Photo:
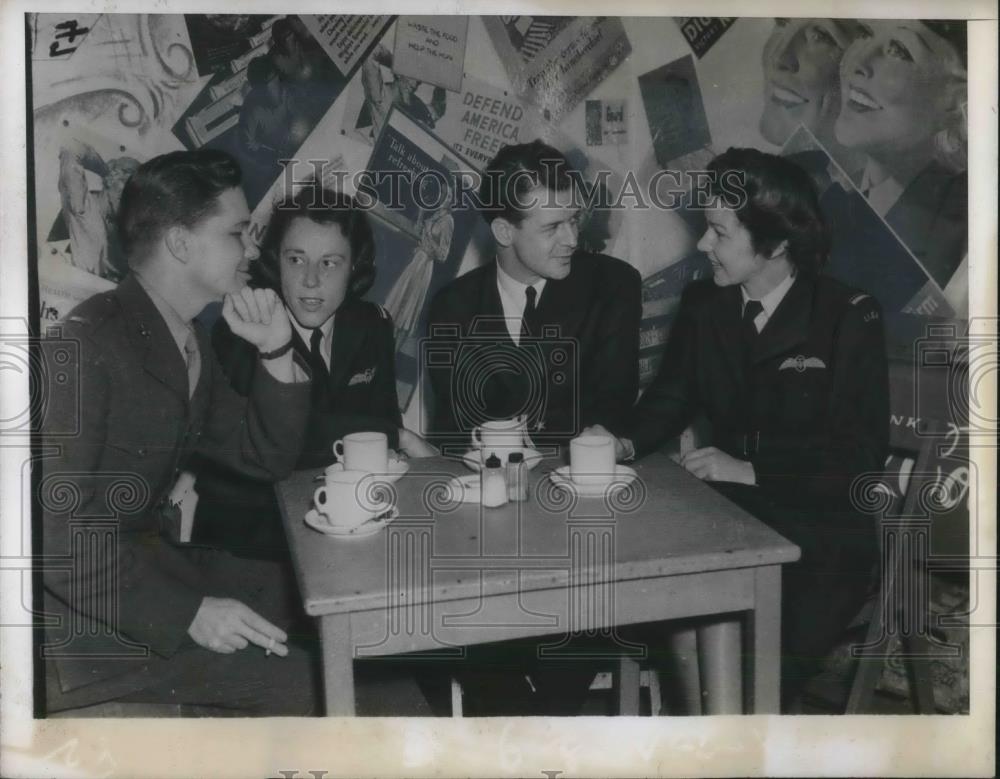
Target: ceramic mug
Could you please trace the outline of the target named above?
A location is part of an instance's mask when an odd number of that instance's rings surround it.
[[[616,471],[614,438],[600,435],[582,435],[570,441],[570,476],[573,481],[582,485],[602,485],[610,483],[615,477]]]
[[[388,466],[388,440],[385,433],[377,432],[357,432],[346,435],[333,443],[333,451],[338,461],[342,463],[345,470],[363,471],[369,473],[386,473]]]
[[[325,484],[314,491],[314,503],[316,510],[328,524],[337,529],[348,530],[358,526],[370,519],[392,509],[392,501],[373,487],[377,483],[377,479],[367,472],[358,470],[348,470],[332,471],[327,470]]]
[[[471,435],[472,446],[480,450],[483,462],[492,454],[496,454],[502,463],[506,463],[509,454],[518,451],[523,451],[525,444],[526,428],[524,419],[520,417],[513,419],[487,421],[473,429]]]

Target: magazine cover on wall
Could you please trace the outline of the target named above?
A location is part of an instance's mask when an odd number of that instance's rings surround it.
[[[828,224],[832,243],[825,273],[869,292],[878,299],[886,312],[950,318],[956,314],[945,299],[941,288],[918,259],[912,254],[859,191],[843,169],[838,165],[808,129],[802,126],[785,143],[782,153],[809,172],[817,186],[820,196],[820,205]]]
[[[475,190],[472,166],[401,109],[393,107],[389,114],[376,141],[366,168],[367,181],[360,187],[363,195],[373,195],[377,201],[372,211],[376,237],[377,277],[368,297],[384,305],[392,317],[395,329],[397,389],[401,408],[407,408],[418,378],[418,341],[424,332],[427,305],[437,290],[455,277],[478,217],[474,202],[469,199],[468,193]]]
[[[724,85],[706,94],[706,108],[718,151],[732,144],[757,146],[791,153],[806,136],[785,148],[801,127],[835,164],[840,182],[835,199],[854,201],[853,217],[886,253],[879,262],[862,270],[863,253],[850,260],[858,276],[840,274],[847,282],[878,287],[879,298],[889,311],[907,311],[918,316],[960,317],[967,315],[967,196],[966,35],[964,22],[938,21],[774,18],[738,20],[696,65],[700,79]],[[834,258],[831,269],[846,258],[843,254]],[[760,62],[759,71],[746,66],[752,61]],[[734,101],[733,92],[744,93]]]
[[[130,175],[144,159],[177,146],[168,129],[201,88],[183,20],[180,16],[121,14],[82,14],[66,13],[33,15],[28,21],[32,77],[32,94],[35,240],[37,244],[40,318],[42,331],[92,294],[112,289],[127,270],[117,237],[116,218],[122,188]]]
[[[631,46],[620,18],[614,17],[484,16],[482,20],[511,81],[515,91],[540,109],[547,120],[557,123],[568,114],[632,53]]]
[[[393,108],[399,107],[428,129],[434,130],[437,122],[455,99],[444,86],[403,74],[396,70],[394,54],[397,47],[397,36],[401,41],[405,34],[398,32],[403,16],[395,23],[391,25],[361,63],[360,78],[354,81],[346,97],[342,133],[370,145],[374,143]],[[435,67],[436,80],[448,82],[451,87],[455,87],[454,67],[463,63],[454,57],[447,65]],[[447,78],[441,78],[442,70],[447,73]]]
[[[344,17],[188,15],[186,19],[200,73],[211,79],[172,130],[186,148],[212,147],[233,153],[243,167],[243,187],[250,205],[255,206],[282,171],[281,160],[292,158],[349,81],[360,59],[390,21],[384,16]]]

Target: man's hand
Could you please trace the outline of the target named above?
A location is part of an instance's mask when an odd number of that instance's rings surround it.
[[[686,469],[702,480],[731,482],[752,485],[756,485],[756,476],[751,462],[737,459],[714,447],[705,447],[690,451],[681,457],[680,464]]]
[[[583,429],[580,435],[588,435],[603,436],[611,438],[614,442],[615,448],[615,457],[616,461],[621,461],[627,454],[623,441],[615,436],[609,431],[601,425],[597,424]]]
[[[254,345],[260,352],[269,352],[280,348],[291,340],[291,328],[286,311],[277,294],[271,289],[253,289],[244,286],[239,292],[225,295],[222,314],[233,333]]]
[[[259,615],[241,602],[226,598],[204,597],[187,633],[198,645],[215,652],[228,654],[247,647],[250,642],[283,657],[288,654],[286,633]]]
[[[407,456],[413,458],[433,457],[441,454],[436,448],[422,437],[406,428],[399,428],[399,448]]]

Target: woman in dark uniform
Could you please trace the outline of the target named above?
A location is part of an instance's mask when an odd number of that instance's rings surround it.
[[[308,186],[276,207],[262,243],[262,258],[255,266],[256,284],[277,290],[289,314],[293,329],[293,348],[312,371],[311,412],[298,468],[323,467],[333,462],[332,442],[352,432],[377,431],[386,433],[390,447],[412,457],[431,456],[436,450],[402,424],[395,384],[393,322],[383,307],[360,299],[371,287],[375,277],[375,244],[368,218],[349,195]],[[205,465],[199,470],[196,488],[200,499],[194,533],[197,541],[223,543],[236,553],[269,556],[285,554],[284,537],[272,488]],[[251,346],[235,336],[221,319],[213,330],[213,346],[233,387],[241,394],[247,392],[258,364]]]
[[[850,487],[859,474],[882,471],[888,451],[888,369],[880,305],[869,295],[820,274],[830,246],[810,175],[787,159],[750,149],[730,149],[708,165],[715,176],[712,205],[706,211],[707,229],[697,247],[710,258],[714,279],[691,283],[685,291],[659,374],[616,434],[618,459],[638,458],[660,447],[701,416],[711,425],[711,445],[685,453],[680,464],[697,477],[708,482],[801,548],[801,560],[783,569],[782,696],[790,704],[865,601],[876,559],[877,541],[874,520],[854,507]]]

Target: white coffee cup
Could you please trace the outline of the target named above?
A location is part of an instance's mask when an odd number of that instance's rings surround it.
[[[582,435],[570,441],[570,475],[573,481],[582,485],[601,485],[610,483],[615,477],[616,470],[614,441],[611,437],[599,435]]]
[[[525,445],[526,428],[523,416],[513,419],[487,421],[473,429],[471,434],[472,446],[481,450],[481,456],[484,461],[493,453],[505,464],[510,453],[523,450]]]
[[[314,503],[316,510],[334,528],[346,530],[356,527],[374,517],[389,511],[392,507],[392,501],[385,492],[377,488],[378,477],[363,471],[355,470],[328,471],[326,473],[326,482],[314,492]]]
[[[333,451],[339,462],[343,463],[345,470],[355,470],[370,473],[386,473],[388,466],[388,441],[385,433],[377,432],[357,432],[346,435],[333,443]]]

